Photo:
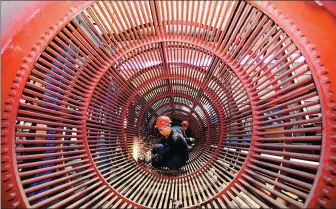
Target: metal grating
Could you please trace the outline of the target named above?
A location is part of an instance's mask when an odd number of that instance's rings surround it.
[[[236,208],[303,207],[310,195],[317,174],[322,148],[322,114],[319,97],[311,72],[304,58],[289,36],[271,19],[246,1],[118,1],[110,2],[102,1],[94,3],[65,25],[42,52],[29,76],[20,99],[15,128],[15,154],[19,178],[30,207],[68,207],[131,207],[172,208],[175,202],[181,201],[183,207]],[[162,114],[181,120],[188,118],[191,122],[192,134],[199,139],[187,165],[174,176],[170,176],[165,169],[161,170],[154,169],[148,164],[140,165],[132,158],[134,138],[150,137],[155,134],[154,125],[156,117]]]

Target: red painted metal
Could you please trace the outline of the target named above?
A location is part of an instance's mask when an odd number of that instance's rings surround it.
[[[6,208],[55,207],[130,207],[173,208],[173,200],[180,200],[185,208],[199,207],[272,207],[329,208],[336,205],[335,155],[336,123],[335,119],[336,80],[333,50],[336,46],[336,23],[331,2],[320,7],[316,2],[220,1],[200,1],[76,2],[34,2],[22,12],[4,32],[2,44],[2,153],[2,206]],[[147,137],[153,134],[153,125],[158,114],[166,114],[177,120],[189,120],[194,135],[199,136],[198,144],[187,165],[175,176],[168,176],[164,170],[155,170],[149,165],[140,165],[133,159],[133,137]]]

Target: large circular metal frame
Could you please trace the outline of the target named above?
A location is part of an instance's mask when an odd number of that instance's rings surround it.
[[[302,203],[287,199],[276,191],[271,193],[275,196],[281,197],[284,202],[300,207],[331,207],[336,204],[335,197],[335,140],[336,136],[335,109],[336,74],[329,73],[335,69],[332,52],[336,45],[336,39],[332,36],[336,33],[335,19],[326,11],[313,2],[291,2],[292,7],[288,8],[288,2],[275,2],[248,2],[272,19],[289,36],[305,59],[314,80],[316,90],[318,94],[322,113],[322,129],[318,129],[323,135],[318,169],[312,186],[306,200]],[[31,72],[40,56],[53,38],[75,17],[95,2],[56,2],[40,3],[36,2],[32,7],[28,8],[15,25],[24,25],[18,29],[14,27],[6,33],[2,44],[3,74],[2,98],[2,203],[4,208],[31,207],[31,203],[26,196],[18,170],[17,159],[24,159],[16,154],[20,148],[15,148],[15,143],[22,143],[15,139],[17,115],[19,111],[20,100]],[[256,137],[261,135],[263,121],[259,119],[266,117],[260,115],[262,104],[257,98],[254,87],[250,85],[250,80],[234,60],[228,58],[218,47],[197,38],[171,34],[166,34],[163,30],[157,29],[160,33],[137,42],[135,45],[131,44],[131,48],[119,50],[110,63],[99,70],[93,79],[86,95],[83,110],[88,110],[90,100],[100,79],[113,63],[120,59],[128,52],[147,44],[170,41],[181,41],[182,36],[184,43],[197,45],[211,52],[222,59],[236,74],[243,83],[250,101],[253,114],[253,136],[247,157],[239,172],[226,188],[206,201],[202,201],[196,204],[206,205],[212,203],[217,205],[243,204],[235,198],[246,199],[237,189],[246,194],[252,192],[259,200],[254,199],[260,206],[265,206],[265,201],[274,206],[283,206],[282,202],[277,204],[274,199],[266,196],[262,189],[258,192],[245,182],[249,181],[267,190],[264,186],[249,177],[250,174],[256,176],[256,173],[250,170],[259,159],[255,154],[268,147],[259,143],[263,140]],[[125,207],[144,207],[126,198],[113,188],[100,173],[91,156],[88,141],[84,139],[84,151],[92,176],[96,176],[88,183],[97,182],[89,188],[105,185],[99,191],[106,189],[103,194],[108,195],[98,204],[105,204],[104,201],[109,200],[110,205]],[[79,121],[82,125],[80,130],[83,136],[87,136],[86,127],[86,112],[84,111]],[[81,197],[91,190],[87,189],[76,194],[73,198]],[[68,198],[63,201],[54,204],[54,206],[61,206],[72,199]],[[152,8],[156,7],[158,2],[149,2]],[[290,146],[283,145],[284,149],[291,149]],[[277,160],[283,164],[286,160]],[[321,40],[328,40],[327,45]],[[37,203],[34,207],[42,206]],[[154,19],[156,25],[158,20]],[[274,181],[275,185],[280,186]]]

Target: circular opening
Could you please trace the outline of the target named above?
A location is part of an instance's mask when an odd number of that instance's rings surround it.
[[[142,149],[148,160],[151,149],[159,139],[155,126],[156,118],[161,115],[165,115],[183,120],[190,119],[191,125],[196,131],[194,136],[197,140],[197,147],[189,154],[190,158],[186,165],[174,173],[175,178],[196,173],[206,165],[211,165],[217,154],[218,150],[226,146],[230,148],[229,140],[238,140],[242,150],[249,150],[252,133],[252,116],[248,97],[242,83],[228,65],[208,51],[197,46],[180,42],[159,42],[140,47],[126,54],[117,61],[114,66],[107,70],[95,89],[88,109],[89,115],[87,121],[87,132],[90,136],[89,143],[91,154],[98,152],[105,152],[110,153],[93,160],[100,162],[104,159],[105,164],[98,164],[98,168],[103,170],[110,169],[111,163],[107,163],[108,159],[115,158],[117,150],[122,150],[123,155],[128,153],[129,157],[142,158],[139,154],[141,145],[140,141],[146,142],[147,148]],[[142,169],[162,175],[171,175],[167,168],[159,169],[153,168],[149,162],[136,165],[141,168],[136,172],[142,172]],[[243,110],[244,118],[234,117],[239,108]],[[162,49],[168,54],[166,58],[155,56],[161,53]],[[128,89],[120,88],[122,82],[127,83]],[[226,143],[222,138],[224,131],[228,137]],[[242,165],[246,155],[237,161]],[[98,138],[105,141],[103,146],[100,141],[96,141]],[[230,172],[237,173],[239,168]],[[196,66],[197,61],[203,65]],[[188,58],[189,53],[195,55]],[[212,101],[218,101],[215,106]],[[124,121],[119,124],[115,121]],[[101,148],[97,149],[98,143]],[[169,68],[164,66],[165,62]],[[142,60],[141,65],[138,60]],[[100,112],[105,114],[95,114]]]

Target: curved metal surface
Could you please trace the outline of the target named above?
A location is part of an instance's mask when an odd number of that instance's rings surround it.
[[[5,34],[2,44],[2,158],[2,205],[7,208],[52,207],[173,207],[175,201],[181,201],[182,207],[262,207],[290,207],[327,208],[335,205],[335,102],[336,76],[332,51],[336,46],[336,22],[332,15],[314,2],[279,2],[202,1],[78,2],[36,2],[30,6]],[[133,159],[131,143],[135,137],[147,137],[154,134],[152,129],[144,130],[147,124],[152,125],[157,114],[169,114],[177,120],[188,118],[198,122],[191,127],[199,132],[198,146],[187,166],[175,176],[168,177],[162,170],[152,172],[149,165],[141,166]]]

